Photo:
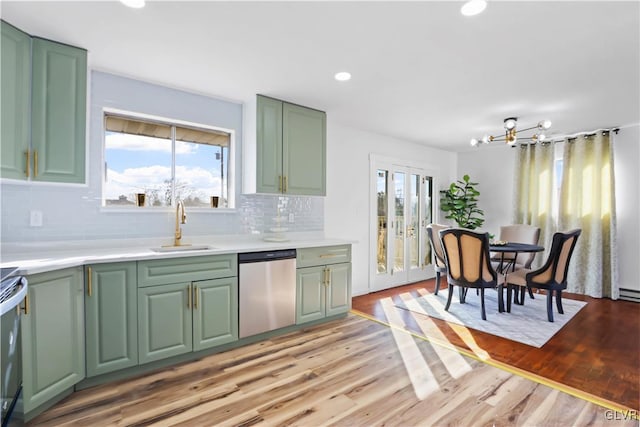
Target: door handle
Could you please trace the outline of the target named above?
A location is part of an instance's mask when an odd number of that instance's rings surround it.
[[[199,294],[198,287],[194,285],[193,293],[194,303],[194,309],[196,309],[198,308],[198,304]]]
[[[286,193],[288,189],[287,186],[288,188],[287,181],[287,176],[284,176],[283,183],[283,192]]]
[[[30,177],[30,151],[29,149],[25,151],[26,161],[26,177]]]
[[[24,306],[22,309],[25,315],[28,315],[29,313],[29,294],[27,293],[24,300],[25,301]]]
[[[33,172],[34,178],[38,176],[38,154],[37,150],[34,150],[33,152],[34,164],[34,170]]]
[[[88,277],[87,281],[88,295],[90,298],[92,295],[92,269],[91,267],[87,267],[87,271]]]
[[[281,175],[279,175],[278,180],[278,191],[281,192],[283,191],[283,176]]]
[[[187,294],[187,308],[189,309],[191,308],[192,300],[192,289],[191,284],[188,285]]]

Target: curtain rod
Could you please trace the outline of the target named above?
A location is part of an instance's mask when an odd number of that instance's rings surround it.
[[[573,134],[555,136],[551,138],[550,142],[560,142],[566,140],[576,139],[580,136],[593,136],[600,132],[613,132],[617,134],[621,128],[615,127],[613,128],[602,128],[591,131],[581,132]]]

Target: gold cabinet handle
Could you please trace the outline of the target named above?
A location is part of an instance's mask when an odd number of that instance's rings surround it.
[[[283,176],[281,175],[279,175],[278,181],[279,179],[278,186],[278,191],[281,192],[283,191]]]
[[[25,315],[28,315],[29,313],[29,294],[27,293],[24,300],[25,301],[23,311]]]
[[[330,275],[330,268],[327,268],[326,271],[326,275],[327,277],[326,282],[326,286],[329,287],[330,285],[331,276]]]
[[[26,158],[26,177],[30,177],[30,150],[26,150],[25,154]]]
[[[192,300],[192,288],[190,283],[188,286],[188,290],[187,295],[188,293],[187,304],[187,308],[189,309],[191,308]]]
[[[194,299],[194,309],[197,309],[198,307],[198,300],[199,298],[198,287],[194,285],[193,295]]]
[[[91,297],[92,295],[92,269],[91,267],[87,267],[88,281],[87,279],[88,296]]]
[[[322,254],[318,257],[321,258],[332,258],[337,257],[340,255],[336,254]]]
[[[284,176],[283,182],[284,180],[283,187],[283,191],[285,194],[288,190],[287,180],[287,176]]]
[[[34,169],[33,173],[34,177],[37,177],[38,175],[38,154],[37,150],[34,150],[33,152],[34,164]]]

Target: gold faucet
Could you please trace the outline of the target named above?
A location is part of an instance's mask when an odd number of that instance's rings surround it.
[[[186,215],[184,203],[180,200],[177,201],[176,212],[175,232],[174,239],[174,246],[182,246],[181,240],[182,236],[182,231],[179,224],[186,224]],[[183,245],[186,246],[188,245]]]

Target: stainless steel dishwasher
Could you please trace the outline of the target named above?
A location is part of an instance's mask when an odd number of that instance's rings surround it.
[[[238,253],[239,273],[239,334],[242,338],[273,330],[295,324],[296,310],[296,249],[281,250],[264,252]]]

